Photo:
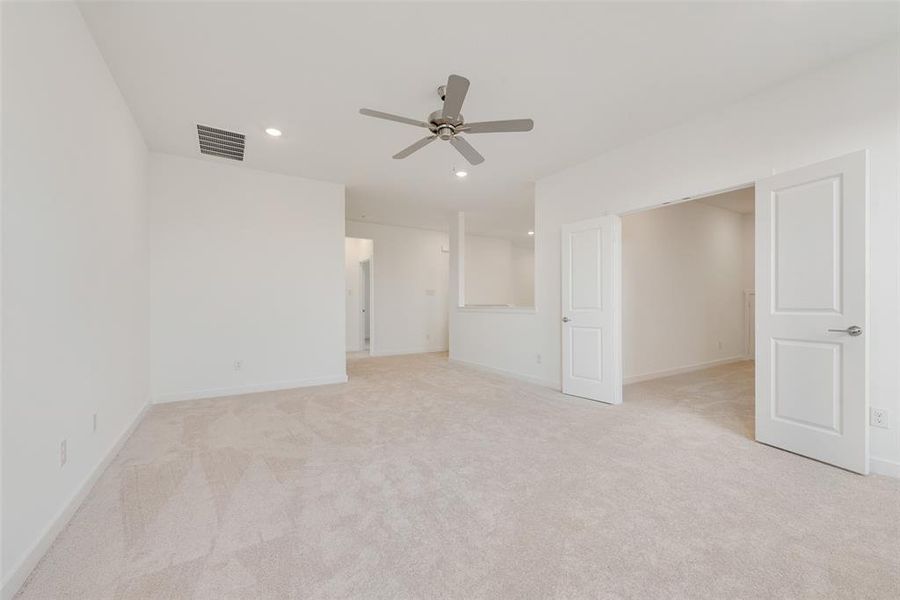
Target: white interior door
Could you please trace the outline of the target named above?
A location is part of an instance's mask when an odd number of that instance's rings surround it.
[[[610,403],[620,403],[622,399],[622,376],[619,338],[620,340],[620,219],[615,215],[562,226],[562,275],[561,305],[562,333],[562,389],[564,393]]]
[[[862,151],[764,179],[756,183],[756,437],[758,441],[860,473],[868,473],[867,378],[867,153]]]

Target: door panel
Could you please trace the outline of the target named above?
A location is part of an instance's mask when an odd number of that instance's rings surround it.
[[[602,328],[572,327],[570,332],[572,359],[572,366],[571,377],[601,382],[602,378]]]
[[[839,178],[831,177],[825,179],[772,191],[772,226],[775,233],[773,256],[776,273],[774,295],[776,312],[840,312],[840,283],[841,193]]]
[[[756,304],[756,440],[861,473],[868,473],[867,292],[867,154],[863,151],[781,174],[756,182],[756,292],[760,299]],[[861,335],[851,335],[847,328],[861,326]]]
[[[611,403],[620,403],[622,378],[618,347],[620,336],[620,318],[618,313],[620,221],[616,215],[562,226],[562,287],[561,294],[562,320],[562,389],[564,393]]]
[[[772,352],[772,396],[773,418],[830,433],[840,433],[841,395],[839,391],[840,383],[841,344],[823,343],[773,339]],[[816,373],[818,377],[806,379],[793,376],[801,372]]]
[[[602,309],[602,257],[603,233],[601,229],[593,229],[572,232],[569,242],[571,259],[570,264],[573,270],[571,280],[571,308],[577,310]]]

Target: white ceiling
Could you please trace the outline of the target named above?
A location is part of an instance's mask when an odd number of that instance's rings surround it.
[[[633,139],[673,125],[896,35],[898,4],[862,2],[597,4],[533,3],[380,3],[86,2],[81,9],[152,150],[198,157],[195,123],[247,133],[246,166],[348,184],[348,218],[445,229],[447,215],[459,209],[473,213],[469,221],[479,233],[520,234],[532,226],[533,181]],[[469,121],[530,117],[536,121],[533,133],[470,135],[469,140],[487,159],[463,181],[451,176],[451,168],[465,164],[448,143],[436,142],[405,160],[392,160],[390,156],[423,136],[415,127],[364,117],[357,112],[361,106],[421,119],[441,105],[434,89],[452,72],[470,78],[471,86],[463,111]],[[262,133],[270,125],[285,131],[277,140]]]
[[[742,214],[755,214],[755,191],[753,187],[749,187],[697,199],[698,201],[708,205],[715,206],[736,212]]]

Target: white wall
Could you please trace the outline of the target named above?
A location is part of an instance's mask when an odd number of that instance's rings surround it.
[[[492,305],[531,306],[533,298],[533,250],[514,245],[510,239],[498,237],[473,234],[467,234],[465,246],[466,257],[465,266],[465,305]],[[529,288],[532,293],[528,294]]]
[[[534,307],[534,247],[529,247],[521,246],[514,243],[512,246],[512,265],[511,269],[513,274],[513,304],[517,306],[526,307]]]
[[[465,246],[466,257],[465,266],[465,305],[514,305],[514,297],[512,273],[512,245],[510,240],[491,236],[467,234]]]
[[[874,469],[900,474],[900,369],[900,329],[898,283],[900,272],[900,213],[898,209],[898,142],[900,86],[898,82],[898,43],[894,41],[809,74],[692,121],[641,139],[538,182],[536,189],[536,311],[535,315],[471,313],[456,308],[451,315],[451,358],[471,361],[557,386],[560,380],[560,225],[597,216],[605,212],[619,213],[747,184],[772,174],[866,148],[870,150],[870,404],[892,411],[891,429],[871,429],[870,438]]]
[[[467,234],[465,248],[466,255],[465,268],[465,305],[513,305],[515,301],[514,296],[512,270],[512,245],[511,240],[490,236]]]
[[[441,249],[448,247],[448,235],[444,232],[353,221],[347,221],[347,236],[372,239],[374,243],[373,274],[374,302],[371,313],[373,323],[372,354],[383,355],[443,351],[447,350],[447,316],[448,254]]]
[[[622,218],[622,282],[624,378],[626,383],[680,369],[744,357],[743,263],[744,255],[743,214],[694,201],[627,215]]]
[[[268,173],[211,160],[192,159],[153,153],[150,159],[151,244],[151,384],[154,401],[166,401],[345,381],[344,230],[344,186]],[[242,361],[241,370],[235,370],[235,361]]]
[[[346,351],[358,351],[362,349],[364,342],[361,323],[362,317],[361,311],[363,306],[360,262],[373,257],[373,240],[347,237],[345,241],[345,275],[346,297]]]
[[[2,289],[2,425],[2,597],[10,598],[60,529],[110,452],[139,416],[148,401],[148,239],[145,177],[147,152],[141,136],[75,5],[56,3],[2,4]],[[67,440],[67,463],[60,467],[60,442]],[[93,414],[97,414],[97,431],[93,431]]]
[[[742,238],[742,288],[745,290],[755,290],[755,270],[754,266],[755,258],[755,214],[741,214]]]

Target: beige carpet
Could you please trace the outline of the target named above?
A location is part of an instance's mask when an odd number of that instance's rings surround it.
[[[637,599],[900,598],[900,480],[855,475],[752,442],[752,364],[746,363],[629,386],[620,408],[590,402],[448,363],[443,354],[352,360],[350,384],[155,406],[27,583],[22,599],[186,598],[219,599],[240,598],[632,598]]]

